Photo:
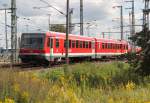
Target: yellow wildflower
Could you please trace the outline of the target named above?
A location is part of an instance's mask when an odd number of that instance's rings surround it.
[[[13,87],[15,92],[19,92],[20,90],[20,85],[17,83],[15,83]]]
[[[135,87],[135,83],[131,82],[128,82],[126,86],[125,86],[127,90],[133,90]]]
[[[108,101],[108,103],[115,103],[113,99],[114,98],[109,98]]]
[[[14,100],[10,99],[11,98],[6,98],[4,103],[15,103]]]

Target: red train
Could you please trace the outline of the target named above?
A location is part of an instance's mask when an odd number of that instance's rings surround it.
[[[34,61],[39,62],[50,63],[58,61],[61,61],[65,59],[65,47],[66,43],[65,36],[66,38],[65,33],[52,32],[49,32],[45,33],[23,33],[21,39],[21,45],[19,55],[20,59],[21,57],[22,62],[29,62]],[[127,41],[123,41],[108,39],[103,39],[99,38],[89,37],[82,36],[69,34],[69,59],[75,59],[75,60],[88,58],[89,59],[93,59],[111,56],[116,56],[127,53],[128,52],[131,50],[130,46]]]

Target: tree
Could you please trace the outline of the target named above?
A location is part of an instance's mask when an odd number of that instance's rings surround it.
[[[51,29],[50,30],[52,31],[65,33],[66,31],[66,27],[64,25],[58,24],[53,24],[52,26],[51,24]]]
[[[144,76],[149,75],[150,73],[150,30],[149,32],[148,28],[143,29],[142,31],[131,37],[131,40],[137,45],[141,47],[142,47],[142,52],[140,54],[142,58],[142,61],[141,62],[138,60],[140,62],[140,66],[136,65],[139,66],[137,68],[137,72]]]

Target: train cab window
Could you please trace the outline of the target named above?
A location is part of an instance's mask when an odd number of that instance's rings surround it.
[[[76,40],[76,48],[80,47],[79,46],[79,42],[80,41]]]
[[[53,48],[53,39],[52,38],[48,38],[47,46],[51,48]]]
[[[73,39],[72,44],[72,48],[75,48],[75,41]]]
[[[56,48],[59,48],[59,39],[56,39]]]
[[[80,41],[80,48],[82,48],[82,41]]]

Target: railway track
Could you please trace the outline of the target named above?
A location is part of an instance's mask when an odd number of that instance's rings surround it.
[[[61,67],[64,65],[62,64],[55,64],[51,66],[46,66],[42,64],[38,64],[26,63],[16,63],[12,65],[9,63],[0,63],[0,69],[12,69],[18,71],[27,71],[36,70],[40,70],[53,69],[57,67]]]
[[[26,71],[37,70],[41,70],[54,69],[59,67],[63,67],[64,65],[64,63],[60,63],[54,64],[50,66],[45,66],[44,64],[40,64],[26,63],[18,63],[12,65],[12,67],[10,63],[0,63],[0,68],[3,69],[11,69],[19,71]],[[123,60],[113,60],[107,59],[103,59],[101,60],[93,60],[90,62],[95,63],[105,63],[118,61],[118,62],[122,61],[120,62],[127,62]],[[76,63],[81,63],[85,61],[80,61]],[[71,63],[71,65],[77,64],[75,63]]]

